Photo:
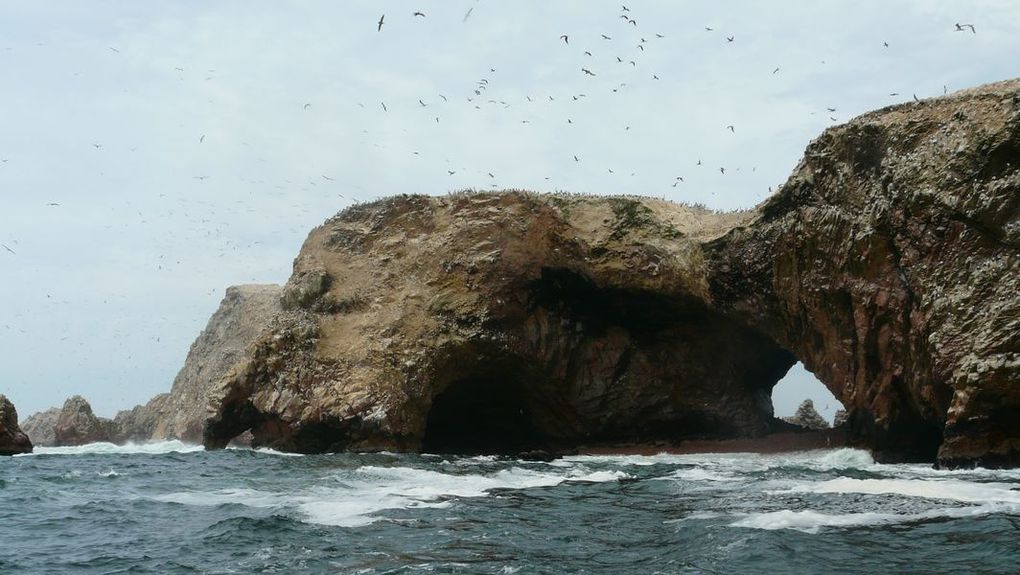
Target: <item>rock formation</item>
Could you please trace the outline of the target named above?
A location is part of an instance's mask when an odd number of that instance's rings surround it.
[[[838,428],[843,426],[847,424],[848,420],[848,415],[845,409],[840,409],[835,412],[832,427],[834,428]]]
[[[55,407],[44,411],[33,414],[24,420],[21,425],[22,430],[27,434],[34,446],[54,446],[56,443],[55,432],[55,428],[61,412],[61,408]]]
[[[830,428],[828,422],[818,414],[814,407],[812,399],[806,399],[800,405],[793,416],[781,418],[787,422],[808,430],[821,430]]]
[[[98,417],[94,414],[90,404],[83,397],[76,395],[66,400],[61,410],[54,428],[55,446],[75,446],[98,442],[111,442],[115,435],[115,427],[111,420]]]
[[[21,429],[18,424],[18,417],[16,409],[6,396],[0,394],[0,456],[8,456],[23,453],[32,453],[33,446],[29,438]]]
[[[221,303],[191,347],[184,364],[175,379],[170,392],[158,395],[147,403],[116,414],[117,442],[176,439],[191,442],[201,442],[210,390],[244,355],[247,348],[280,310],[281,285],[241,285],[229,287]]]
[[[850,433],[884,460],[937,460],[944,465],[1020,465],[1020,171],[1020,81],[1014,80],[961,92],[947,97],[890,107],[827,130],[809,147],[787,184],[760,206],[752,221],[706,246],[713,305],[728,316],[765,333],[794,354],[848,407]]]
[[[601,441],[756,436],[773,429],[770,389],[798,358],[848,407],[849,435],[885,460],[937,461],[944,465],[1020,465],[1020,80],[872,112],[821,134],[783,187],[753,212],[720,214],[650,199],[534,195],[522,192],[399,197],[349,208],[309,234],[282,297],[285,308],[214,390],[204,443],[217,448],[249,428],[257,442],[293,451],[371,450],[516,451]]]
[[[447,197],[405,196],[350,208],[310,233],[282,295],[285,310],[221,386],[205,443],[216,448],[249,428],[258,443],[293,451],[400,450],[513,452],[588,442],[710,436],[752,436],[766,434],[772,425],[771,387],[795,361],[792,355],[761,335],[708,308],[708,268],[700,245],[738,224],[747,213],[718,214],[650,199],[555,196],[520,193],[453,194]]]

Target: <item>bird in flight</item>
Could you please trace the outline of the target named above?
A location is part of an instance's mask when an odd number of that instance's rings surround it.
[[[381,102],[381,106],[384,111],[387,112],[388,112],[388,109],[384,102]]]
[[[307,103],[303,105],[303,109],[307,109],[310,108],[310,103]]]
[[[604,34],[601,34],[602,38],[606,40],[610,40],[612,39],[611,37]]]
[[[732,132],[730,133],[735,133],[735,130],[733,125],[728,125],[727,128]]]
[[[969,28],[972,32],[972,33],[976,34],[975,27],[971,24],[965,24],[955,23],[955,31],[963,31]]]
[[[573,158],[575,162],[579,162],[579,160],[578,156],[574,155]]]
[[[455,171],[447,170],[449,175],[454,175],[456,172]]]
[[[60,204],[55,202],[51,202],[46,204],[48,206],[60,206]]]
[[[776,67],[773,71],[772,73],[773,75],[777,74],[780,69],[780,67]]]
[[[420,98],[418,101],[419,103],[422,107],[426,107],[427,106]]]
[[[725,169],[724,167],[720,167],[720,170],[721,174],[725,174]]]
[[[12,254],[16,255],[16,252],[5,244],[0,244],[4,249]]]
[[[835,108],[825,108],[830,112],[835,112],[838,110]]]
[[[568,35],[561,35],[559,38],[563,40],[566,44],[569,44],[569,40]]]
[[[414,16],[418,17],[419,16],[424,18],[426,16],[423,12],[417,11],[413,13],[413,17]]]
[[[887,48],[889,47],[889,46],[888,42],[883,42],[883,46]]]
[[[629,8],[624,5],[622,5],[622,11],[628,12],[630,11]]]
[[[654,35],[658,38],[664,38],[664,35],[660,34],[661,33],[657,33]]]
[[[592,76],[596,76],[596,74],[585,68],[582,68],[582,72],[583,72],[587,75]]]
[[[324,175],[322,175],[322,178],[329,181],[335,181],[334,178],[329,177]]]
[[[726,38],[728,42],[732,43],[733,42],[735,37],[733,36],[727,36]]]
[[[710,32],[713,31],[713,28],[709,27],[710,26],[705,26],[705,30]]]
[[[445,101],[448,101],[447,97],[441,94],[439,94],[440,98],[441,98]]]
[[[585,51],[584,54],[590,57],[591,55],[592,57],[592,53],[589,51]]]
[[[628,22],[632,25],[636,26],[637,24],[636,19],[629,19]]]
[[[199,141],[200,143],[204,142],[205,134],[201,135]]]
[[[384,23],[385,14],[382,14],[380,18],[377,25],[377,31],[381,31],[381,29]]]

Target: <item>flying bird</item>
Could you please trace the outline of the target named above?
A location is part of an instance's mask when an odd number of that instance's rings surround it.
[[[601,37],[606,40],[610,40],[612,39],[611,37],[604,34],[601,34]]]
[[[963,31],[969,28],[972,32],[972,33],[976,34],[975,27],[971,24],[965,24],[955,23],[955,31]]]
[[[664,35],[660,34],[661,33],[657,33],[654,35],[658,38],[664,38]]]
[[[628,12],[630,11],[629,8],[624,5],[622,5],[622,11]]]
[[[725,174],[725,168],[723,167],[718,168],[720,169],[721,174]]]
[[[424,18],[426,16],[423,12],[417,11],[416,10],[413,14],[413,16],[419,16]]]
[[[307,103],[303,105],[303,109],[307,109],[310,108],[310,103]]]
[[[728,42],[732,43],[733,42],[735,37],[733,36],[727,36],[726,38]]]
[[[382,14],[380,18],[377,25],[377,31],[381,31],[381,29],[384,23],[385,14]]]
[[[12,254],[16,255],[16,252],[5,244],[0,244],[4,249]]]
[[[889,47],[889,46],[888,42],[883,42],[883,46],[887,48]]]
[[[705,25],[705,30],[710,32],[713,31],[713,28],[706,26]]]
[[[205,134],[201,135],[199,141],[200,143],[204,142]]]
[[[582,68],[582,72],[583,72],[587,75],[592,76],[596,76],[596,74],[585,68]]]
[[[561,35],[559,38],[563,40],[566,44],[569,44],[569,40],[568,35]]]
[[[445,101],[448,101],[447,97],[441,94],[439,94],[440,98],[441,98]]]
[[[774,75],[778,73],[779,70],[780,72],[780,67],[776,67],[773,71],[772,74]]]
[[[51,202],[46,204],[48,206],[60,206],[60,204],[55,202]]]
[[[382,109],[386,112],[388,112],[388,109],[385,103],[383,102],[381,102]]]
[[[835,108],[825,108],[830,112],[835,112],[838,110]]]
[[[636,19],[629,19],[628,22],[632,25],[636,26],[637,24]]]
[[[579,160],[578,156],[574,155],[573,158],[575,162],[579,162]]]
[[[324,175],[321,176],[321,177],[326,180],[331,181],[335,181],[334,178],[329,177]]]
[[[584,54],[590,57],[591,55],[592,57],[592,53],[589,51],[585,51]]]
[[[730,133],[735,133],[735,130],[733,125],[728,125],[727,128],[732,132]]]
[[[454,175],[456,172],[455,171],[447,170],[449,175]]]
[[[419,103],[422,107],[426,107],[427,106],[420,98],[418,101]]]
[[[644,49],[643,45],[639,44],[638,43],[637,48],[638,48],[643,51],[644,51]]]

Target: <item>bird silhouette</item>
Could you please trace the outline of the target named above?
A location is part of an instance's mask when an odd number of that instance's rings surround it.
[[[630,11],[629,8],[624,5],[622,5],[622,11],[628,12]]]
[[[416,10],[413,14],[413,16],[418,17],[420,17],[419,16],[424,18],[426,16],[423,12],[417,11]]]
[[[381,104],[381,106],[384,111],[384,112],[388,112],[388,109],[385,103],[384,102],[380,102]]]
[[[728,125],[727,128],[732,132],[730,133],[735,133],[735,129],[733,125]]]
[[[611,37],[604,34],[601,34],[601,37],[606,40],[610,40],[612,39]]]
[[[418,101],[422,108],[427,106],[420,98]]]
[[[727,36],[726,38],[729,43],[735,42],[734,41],[735,36]]]
[[[585,68],[582,68],[582,72],[583,72],[587,75],[592,76],[596,76],[596,74]]]
[[[590,57],[592,56],[592,53],[589,51],[585,51],[584,54]]]
[[[380,18],[377,25],[377,31],[381,31],[381,29],[384,23],[385,14],[382,14]]]
[[[976,34],[975,27],[971,24],[965,24],[955,23],[955,31],[963,31],[969,28],[972,32],[972,33]]]
[[[12,254],[16,255],[16,252],[5,244],[0,244],[4,249]]]
[[[569,39],[568,35],[561,35],[560,38],[561,39],[566,43],[564,44],[569,44]]]

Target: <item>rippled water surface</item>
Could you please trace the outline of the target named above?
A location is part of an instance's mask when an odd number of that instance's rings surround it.
[[[143,446],[38,449],[38,454],[0,459],[0,573],[594,573],[1020,573],[1020,471],[936,471],[924,466],[874,464],[865,452],[841,450],[767,456],[745,454],[626,456],[578,456],[547,463],[488,457],[468,458],[379,454],[303,456],[244,450],[208,451],[173,442]]]

